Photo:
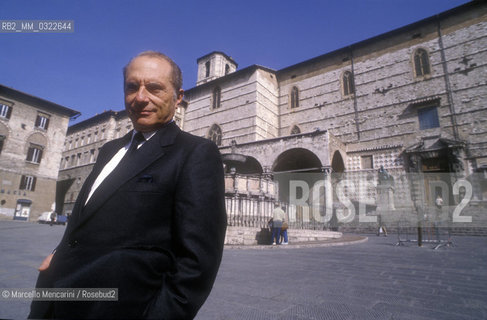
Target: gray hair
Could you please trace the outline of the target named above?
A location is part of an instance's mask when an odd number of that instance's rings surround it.
[[[182,77],[182,73],[178,65],[170,58],[166,55],[162,53],[155,51],[145,51],[140,53],[131,59],[127,65],[123,68],[124,84],[125,82],[128,65],[129,66],[136,58],[146,56],[144,57],[158,58],[164,60],[170,64],[171,68],[171,78],[170,80],[175,90],[175,96],[177,97],[182,86],[183,82]]]

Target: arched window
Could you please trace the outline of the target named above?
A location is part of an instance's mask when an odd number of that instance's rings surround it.
[[[221,97],[221,90],[219,87],[215,87],[213,91],[212,102],[212,109],[216,109],[220,107]]]
[[[426,76],[431,74],[431,70],[427,51],[423,49],[417,49],[414,53],[413,59],[414,61],[414,66],[415,76],[418,77]]]
[[[218,125],[214,124],[210,129],[208,133],[208,139],[212,141],[217,145],[220,146],[222,141],[222,133],[221,129]]]
[[[290,103],[291,108],[298,108],[299,106],[299,90],[295,85],[293,88],[292,86],[290,97],[291,100]]]
[[[344,96],[348,96],[354,94],[355,90],[354,83],[353,74],[349,71],[345,71],[343,74],[342,82],[343,88],[343,94]]]
[[[296,125],[294,125],[291,130],[290,134],[292,135],[296,134],[300,134],[301,132],[300,128]]]
[[[230,71],[230,67],[227,63],[225,66],[225,75],[227,75]]]

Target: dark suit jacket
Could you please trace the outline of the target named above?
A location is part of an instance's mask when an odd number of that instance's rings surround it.
[[[119,302],[61,302],[32,302],[30,318],[40,318],[52,316],[59,318],[134,318],[189,319],[194,317],[211,290],[221,259],[226,226],[223,168],[219,151],[213,142],[181,131],[174,123],[169,123],[162,128],[138,150],[133,161],[125,166],[118,166],[99,186],[85,207],[85,201],[92,184],[104,166],[116,152],[130,141],[130,133],[122,138],[109,142],[103,146],[92,172],[87,179],[77,200],[64,235],[47,270],[39,273],[37,288],[118,288]]]

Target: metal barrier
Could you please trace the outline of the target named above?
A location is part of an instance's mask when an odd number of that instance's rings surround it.
[[[403,246],[407,243],[412,243],[410,242],[425,244],[432,244],[434,250],[444,247],[453,246],[451,235],[451,229],[450,224],[446,221],[440,221],[424,219],[422,221],[415,223],[403,220],[398,221],[397,226],[397,236],[398,238],[396,246]]]

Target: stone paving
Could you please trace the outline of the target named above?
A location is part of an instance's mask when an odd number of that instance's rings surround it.
[[[420,248],[412,243],[402,246],[394,246],[398,239],[392,235],[380,238],[370,234],[367,242],[355,235],[344,235],[351,241],[346,245],[317,243],[310,247],[299,244],[284,246],[250,248],[240,247],[232,248],[226,247],[220,271],[211,294],[197,316],[196,320],[241,319],[456,319],[487,319],[487,237],[453,237],[453,247],[434,249],[428,244]],[[65,227],[13,221],[0,221],[0,288],[32,288],[35,284],[38,264],[52,249],[60,239]],[[30,301],[25,300],[13,301],[0,298],[0,319],[22,319],[28,315]]]
[[[41,224],[8,220],[10,221],[0,220],[0,288],[31,288],[35,287],[38,272],[37,269],[43,259],[53,250],[60,240],[65,230],[65,226],[55,225]],[[30,301],[24,300],[3,300],[0,296],[0,319],[25,319],[29,313]]]
[[[368,235],[368,241],[344,246],[331,246],[293,249],[292,245],[263,250],[226,249],[220,270],[212,292],[197,316],[197,320],[236,319],[427,319],[487,319],[487,237],[453,237],[454,246],[433,250],[433,244],[426,244],[421,248],[412,242],[402,246],[395,246],[398,238],[391,235],[379,238],[374,235]]]

